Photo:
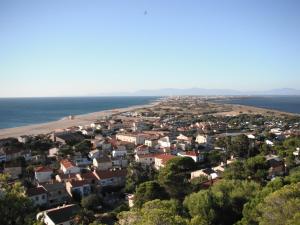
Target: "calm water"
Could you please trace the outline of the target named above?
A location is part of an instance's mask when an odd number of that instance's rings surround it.
[[[0,128],[8,128],[53,121],[60,119],[69,115],[76,115],[111,109],[147,104],[159,98],[157,97],[71,97],[67,98],[0,98]]]
[[[266,96],[262,97],[257,97],[237,98],[222,101],[223,103],[238,104],[243,105],[252,106],[270,109],[278,110],[286,112],[296,113],[300,113],[300,96]]]

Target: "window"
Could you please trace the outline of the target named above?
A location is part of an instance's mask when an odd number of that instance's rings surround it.
[[[39,197],[37,195],[35,198],[36,201],[39,201]]]
[[[45,199],[45,195],[42,195],[42,199]]]

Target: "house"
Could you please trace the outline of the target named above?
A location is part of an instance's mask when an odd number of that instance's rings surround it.
[[[35,179],[40,183],[47,182],[51,181],[52,177],[53,171],[52,169],[44,166],[40,166],[35,168]]]
[[[219,176],[218,175],[214,170],[210,168],[205,168],[207,169],[203,169],[191,172],[191,179],[193,179],[201,176],[205,176],[209,178],[210,179],[215,179]]]
[[[84,180],[88,182],[88,183],[92,185],[96,184],[97,178],[93,172],[88,172],[84,173],[76,174],[77,179],[80,180]]]
[[[169,148],[171,145],[170,140],[168,136],[167,136],[160,138],[158,141],[158,146],[164,148]]]
[[[80,168],[76,166],[73,162],[67,159],[63,159],[65,160],[61,160],[60,164],[60,168],[63,172],[65,174],[74,173],[78,173],[80,172]]]
[[[140,145],[136,147],[134,151],[135,153],[139,155],[144,154],[149,154],[149,146],[145,145]]]
[[[157,154],[135,154],[135,161],[139,163],[141,163],[142,166],[150,166],[154,164],[155,160],[155,155]]]
[[[144,143],[144,145],[151,147],[155,147],[158,143],[158,140],[159,138],[155,136],[146,136]]]
[[[84,136],[76,132],[71,132],[66,131],[57,133],[56,132],[52,133],[51,138],[54,142],[58,142],[62,144],[69,144],[82,142],[85,139]]]
[[[268,140],[266,140],[265,143],[270,146],[274,146],[274,143],[272,141]]]
[[[112,166],[115,168],[124,168],[128,166],[128,161],[126,157],[118,156],[120,157],[116,157],[112,158]]]
[[[5,152],[6,157],[6,161],[10,161],[15,160],[22,156],[22,150],[19,149],[14,147],[5,146],[1,148],[0,149],[4,154]]]
[[[284,174],[285,170],[285,166],[283,160],[281,160],[278,156],[274,155],[268,155],[264,158],[266,158],[267,163],[269,167],[268,174],[268,178],[270,179],[276,176],[280,176]]]
[[[75,194],[81,197],[83,197],[88,196],[91,192],[91,187],[89,182],[85,180],[73,180],[66,182],[66,189],[70,196],[73,197],[74,197]]]
[[[145,136],[141,134],[129,133],[119,133],[116,135],[116,139],[121,141],[128,142],[136,144],[134,145],[144,144],[145,138]]]
[[[112,168],[112,160],[106,155],[104,154],[102,155],[98,158],[96,159],[95,157],[93,160],[93,166],[97,168],[99,170],[108,170]]]
[[[192,158],[195,162],[198,162],[203,161],[203,157],[199,152],[193,151],[181,151],[183,152],[178,152],[177,155],[181,157],[188,157]]]
[[[206,146],[207,145],[209,141],[208,136],[199,134],[196,136],[196,138],[195,142],[199,144],[199,145]]]
[[[75,165],[78,167],[83,167],[88,166],[92,164],[92,160],[91,160],[87,158],[78,158],[73,161],[75,161]]]
[[[98,158],[100,155],[100,151],[97,149],[90,151],[88,157],[91,159]]]
[[[2,162],[6,162],[6,154],[2,148],[0,150],[0,164]]]
[[[59,149],[55,147],[48,150],[48,157],[56,157],[58,153]]]
[[[75,218],[76,214],[80,211],[80,207],[78,205],[72,204],[70,205],[66,205],[51,209],[38,213],[36,218],[39,220],[41,219],[44,224],[49,225],[71,225],[75,224]]]
[[[29,140],[29,136],[25,135],[20,136],[18,137],[18,141],[21,143],[25,143]]]
[[[26,194],[32,202],[33,202],[34,206],[46,206],[48,202],[48,194],[44,187],[40,186],[39,187],[35,187],[27,189]]]
[[[13,180],[19,179],[19,178],[22,174],[22,169],[21,164],[20,162],[12,161],[13,162],[6,163],[4,166],[4,173],[7,173],[8,174],[10,179]]]
[[[169,154],[157,154],[156,156],[155,154],[154,161],[154,167],[158,170],[163,167],[165,167],[166,163],[170,160],[176,157],[176,156]]]
[[[50,207],[55,206],[61,205],[67,203],[70,199],[65,187],[65,184],[63,183],[47,183],[40,186],[42,186],[47,191],[48,195],[48,204]]]
[[[123,169],[119,170],[112,170],[102,171],[98,170],[94,171],[94,173],[98,180],[98,184],[102,187],[106,187],[111,186],[115,187],[118,186],[124,186],[126,181],[126,177],[127,171],[126,169]]]
[[[76,175],[78,174],[72,173],[68,174],[60,173],[55,176],[56,181],[65,183],[66,182],[72,180],[77,180],[77,176]]]
[[[112,151],[112,156],[115,157],[126,156],[127,155],[127,151],[126,148],[124,149],[117,149]]]
[[[179,135],[179,137],[178,135],[176,139],[179,141],[182,141],[187,143],[191,143],[192,138],[190,137],[188,137],[182,134]]]

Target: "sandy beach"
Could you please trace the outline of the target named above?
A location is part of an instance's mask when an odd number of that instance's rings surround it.
[[[44,123],[25,126],[10,128],[0,129],[0,139],[11,137],[18,137],[22,135],[31,135],[46,134],[51,132],[60,130],[68,128],[74,126],[84,125],[88,125],[97,120],[111,115],[125,112],[143,108],[147,108],[152,107],[159,104],[159,100],[154,102],[146,105],[140,105],[123,108],[114,109],[110,110],[107,110],[80,115],[75,115],[74,119],[71,120],[67,118],[51,122]]]

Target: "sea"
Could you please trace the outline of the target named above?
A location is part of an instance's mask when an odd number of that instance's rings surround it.
[[[217,102],[219,102],[231,104],[236,104],[250,106],[258,107],[263,108],[277,110],[285,112],[295,113],[300,114],[300,96],[252,96],[246,97],[236,97],[223,99]]]
[[[152,103],[161,97],[48,97],[46,98],[0,98],[0,129],[5,128],[9,128],[55,121],[70,115],[78,115],[100,111],[127,107]]]

